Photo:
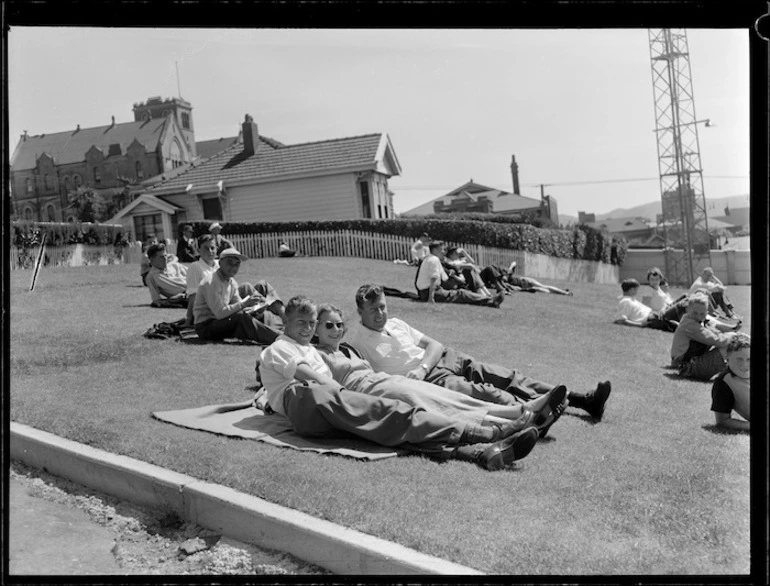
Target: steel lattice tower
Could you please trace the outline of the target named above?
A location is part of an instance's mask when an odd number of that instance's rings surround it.
[[[665,267],[667,280],[672,283],[690,285],[700,271],[711,264],[710,243],[698,137],[696,117],[686,31],[682,29],[649,29],[649,37],[653,85],[662,210],[662,223],[665,239]]]

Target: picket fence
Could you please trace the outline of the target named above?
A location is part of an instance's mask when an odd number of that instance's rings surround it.
[[[335,232],[313,231],[230,235],[226,236],[240,252],[251,258],[266,258],[278,256],[280,242],[284,241],[301,256],[317,256],[350,257],[392,261],[399,259],[410,260],[410,250],[413,240],[409,237],[349,230]],[[46,245],[44,263],[45,267],[67,267],[95,265],[138,263],[142,258],[141,243],[134,243],[126,247],[118,248],[109,245],[99,246],[80,244],[53,246]],[[526,254],[522,251],[481,246],[448,241],[446,246],[462,246],[480,266],[493,265],[507,267],[514,261],[518,263],[520,274],[526,274]],[[39,246],[24,250],[11,246],[11,269],[32,268],[39,252]],[[170,252],[176,252],[176,241],[169,240],[167,246]]]
[[[46,245],[43,258],[43,267],[66,267],[121,264],[123,262],[124,248],[107,245],[67,244],[52,246]],[[14,246],[10,246],[10,259],[11,269],[33,269],[40,251],[40,245],[25,249]]]

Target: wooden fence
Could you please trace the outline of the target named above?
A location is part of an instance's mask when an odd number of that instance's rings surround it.
[[[64,267],[121,264],[123,260],[124,248],[108,245],[68,244],[55,246],[46,245],[43,260],[43,267]],[[11,269],[33,269],[40,250],[40,245],[25,249],[14,246],[10,246],[10,257]]]
[[[409,237],[350,230],[343,230],[335,232],[316,231],[229,235],[226,236],[240,252],[251,258],[277,257],[280,243],[284,241],[301,256],[321,256],[352,257],[390,261],[398,259],[410,259],[410,250],[413,240]],[[139,263],[142,256],[141,243],[134,243],[124,248],[78,244],[59,246],[46,246],[44,266],[52,267]],[[480,266],[495,265],[507,268],[514,261],[518,263],[517,274],[528,275],[528,255],[523,251],[498,248],[448,241],[447,246],[462,246]],[[11,269],[32,268],[40,247],[34,247],[24,251],[11,246]],[[176,250],[176,241],[169,240],[166,248],[173,254]],[[545,276],[533,271],[532,277]]]
[[[226,236],[240,252],[251,258],[264,258],[278,256],[279,244],[284,241],[301,256],[327,256],[356,257],[379,260],[411,259],[410,248],[414,240],[409,237],[349,230],[342,230],[335,232],[316,231],[235,235]],[[491,264],[507,267],[514,261],[523,266],[525,256],[523,251],[487,247],[476,245],[470,245],[449,241],[446,246],[462,246],[482,267]]]

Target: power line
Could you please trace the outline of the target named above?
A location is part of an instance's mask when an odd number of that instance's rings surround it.
[[[525,187],[538,187],[542,185],[546,187],[557,186],[571,186],[600,184],[623,183],[636,182],[659,181],[661,177],[615,179],[605,180],[577,181],[552,183],[526,183],[521,185]],[[426,186],[399,186],[395,188],[401,191],[428,190],[444,190],[451,191],[458,186],[442,186],[428,185]],[[703,177],[707,179],[749,179],[749,176],[726,175],[720,176],[710,176],[704,175]],[[495,188],[502,189],[501,187],[495,185]]]

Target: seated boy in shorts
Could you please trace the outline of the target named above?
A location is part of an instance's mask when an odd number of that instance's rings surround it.
[[[734,430],[750,431],[750,355],[751,342],[749,337],[744,334],[737,334],[726,348],[727,368],[714,382],[712,389],[712,402],[711,409],[715,415],[715,422],[718,427]],[[741,418],[732,417],[733,412],[737,413]]]

